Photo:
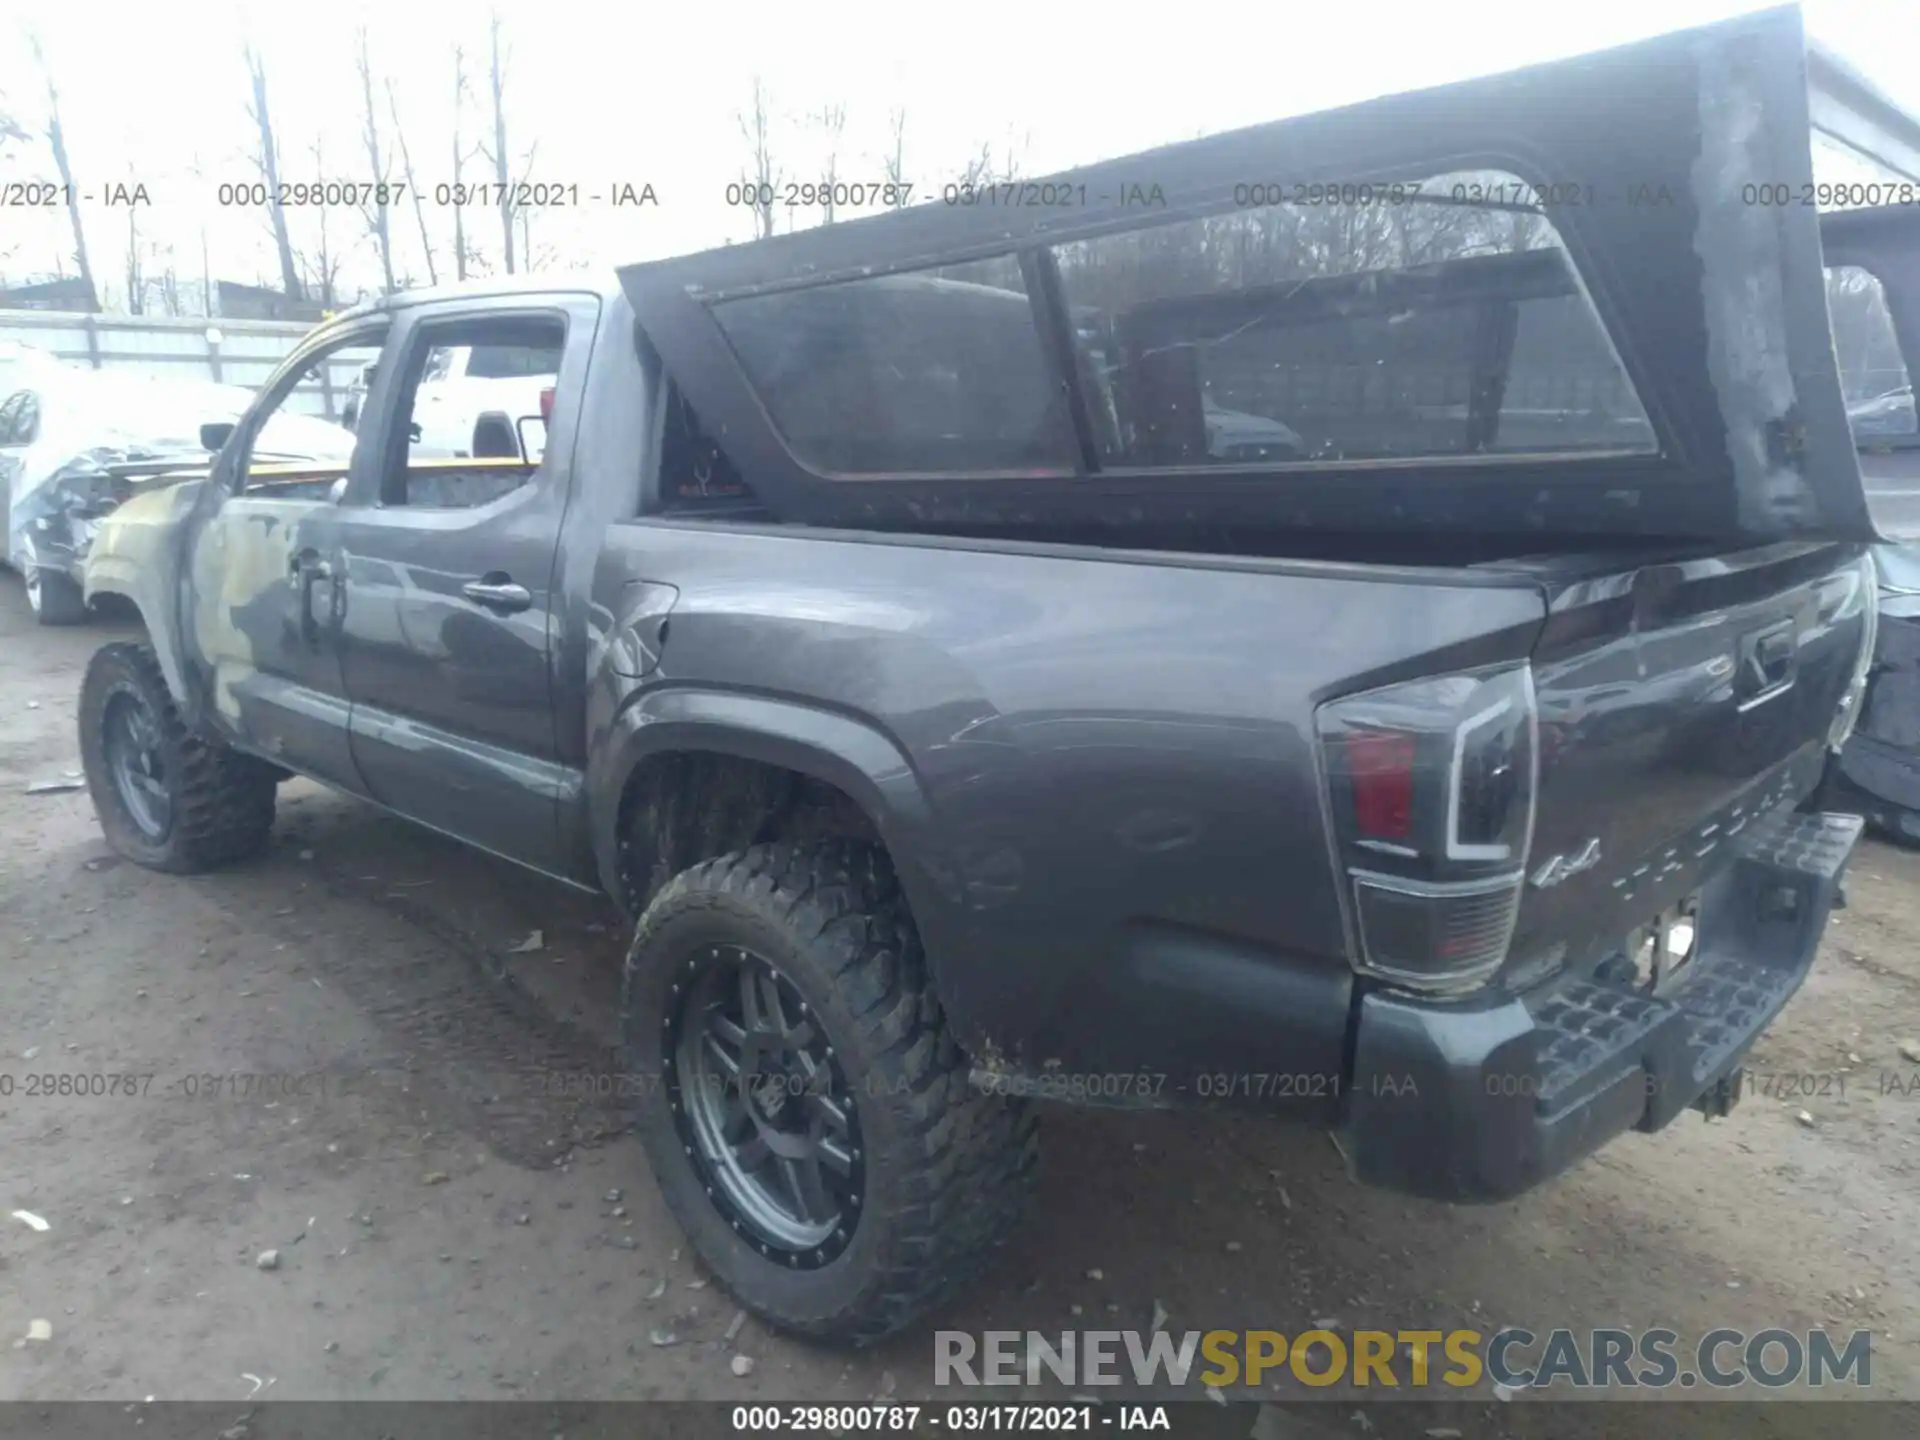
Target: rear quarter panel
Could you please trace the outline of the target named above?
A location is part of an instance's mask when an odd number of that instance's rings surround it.
[[[1298,993],[1297,1023],[1338,1056],[1351,983],[1342,915],[1332,883],[1313,742],[1312,710],[1322,698],[1428,670],[1524,657],[1545,612],[1532,584],[1339,565],[1227,563],[922,540],[636,521],[609,526],[594,585],[594,614],[615,615],[628,585],[672,586],[679,592],[658,666],[644,681],[599,670],[590,699],[591,786],[617,783],[606,755],[678,745],[688,713],[739,714],[757,702],[813,713],[821,736],[852,730],[873,738],[863,794],[899,865],[944,1000],[974,1055],[1018,1069],[1200,1065],[1219,1052],[1204,1024],[1228,1025],[1239,995]],[[1261,1033],[1276,1064],[1289,1056],[1285,1017]]]

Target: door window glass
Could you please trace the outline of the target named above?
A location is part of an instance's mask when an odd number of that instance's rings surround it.
[[[567,330],[565,314],[554,312],[440,321],[426,326],[411,349],[416,359],[402,378],[398,410],[405,446],[396,437],[381,478],[382,505],[456,510],[487,505],[535,481],[544,458],[545,442]],[[448,374],[449,358],[463,351],[469,356],[466,377],[487,379],[483,386],[432,384]],[[475,361],[485,370],[499,373],[477,375]]]
[[[269,498],[307,499],[328,497],[349,472],[356,445],[355,432],[344,424],[313,412],[308,405],[315,392],[329,392],[333,366],[365,366],[377,358],[385,331],[384,324],[348,333],[308,356],[298,370],[285,372],[248,419],[248,439],[240,462],[243,491]],[[207,415],[207,420],[240,422],[251,399],[243,387],[231,387],[231,415]]]

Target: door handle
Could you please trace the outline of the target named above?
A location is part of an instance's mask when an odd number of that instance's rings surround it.
[[[532,596],[529,590],[503,576],[497,578],[489,577],[462,585],[462,592],[466,597],[487,608],[503,613],[523,611],[531,607]]]
[[[319,625],[313,613],[312,594],[315,583],[321,581],[332,582],[335,574],[331,564],[310,549],[298,553],[290,559],[290,579],[298,591],[298,620],[302,638],[310,647],[319,644]],[[334,597],[337,603],[338,592],[336,587]],[[330,604],[330,612],[336,607]]]

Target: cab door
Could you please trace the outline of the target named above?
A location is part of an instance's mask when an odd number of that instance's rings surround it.
[[[349,741],[349,709],[334,631],[340,596],[334,564],[336,499],[353,472],[372,463],[372,451],[341,426],[338,445],[327,445],[324,428],[312,427],[313,449],[333,451],[298,460],[255,458],[259,432],[276,414],[308,408],[301,391],[330,356],[374,357],[387,336],[386,320],[322,329],[283,362],[220,450],[201,498],[203,518],[188,539],[189,600],[181,617],[185,653],[203,689],[207,712],[236,745],[336,787],[365,794]]]
[[[562,762],[556,739],[551,653],[556,622],[555,556],[571,488],[572,404],[555,417],[555,442],[539,461],[444,457],[411,438],[434,371],[451,347],[518,344],[542,353],[565,398],[583,388],[600,305],[596,296],[560,293],[431,303],[405,310],[384,373],[396,386],[362,426],[378,453],[355,471],[345,502],[332,516],[333,563],[344,587],[339,619],[344,686],[352,704],[353,756],[373,798],[401,814],[538,869],[560,870],[558,798],[576,772]]]

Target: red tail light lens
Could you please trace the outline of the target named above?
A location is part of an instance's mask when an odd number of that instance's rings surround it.
[[[1352,791],[1355,824],[1361,834],[1373,839],[1404,840],[1411,836],[1415,743],[1413,735],[1386,731],[1356,730],[1344,736]]]
[[[554,408],[556,392],[554,387],[542,388],[539,394],[539,404],[542,421],[550,424]]]
[[[1317,713],[1328,805],[1357,969],[1407,988],[1455,994],[1484,983],[1501,966],[1517,920],[1532,829],[1538,764],[1538,720],[1530,667],[1524,666],[1412,682],[1330,702]]]

